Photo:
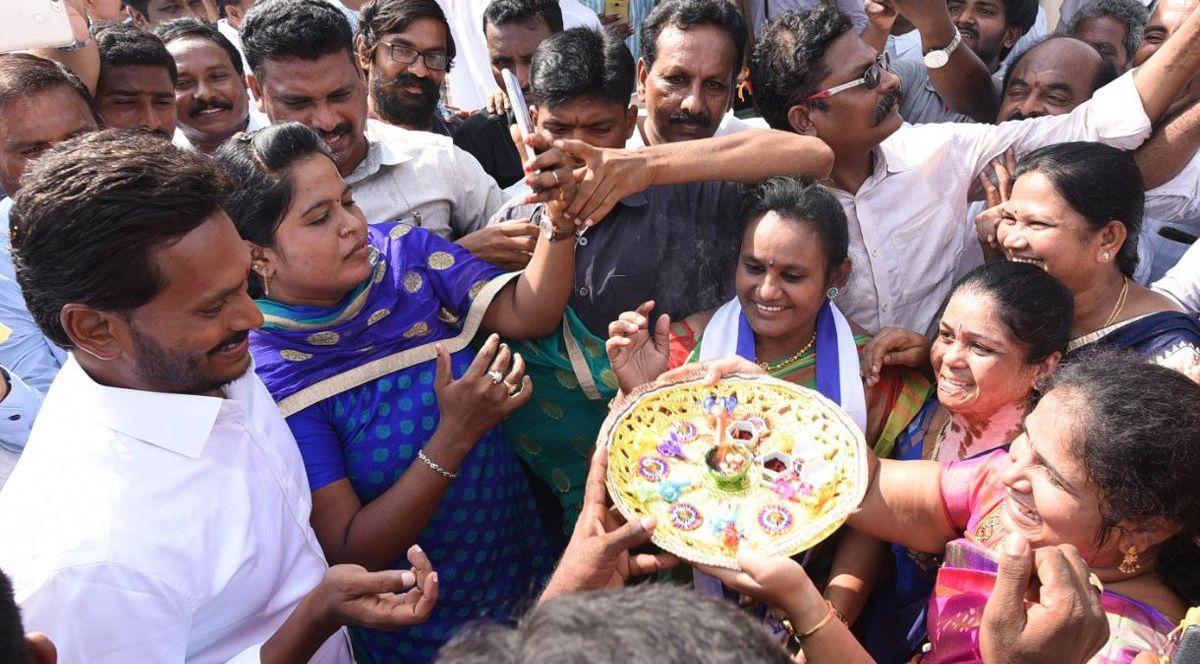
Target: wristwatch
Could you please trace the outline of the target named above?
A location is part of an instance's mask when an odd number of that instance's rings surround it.
[[[544,206],[539,206],[534,212],[530,218],[530,222],[539,228],[541,236],[551,242],[562,240],[575,235],[574,229],[562,231],[557,230],[551,219],[547,215],[543,214]]]
[[[955,32],[952,40],[949,45],[941,49],[936,49],[924,54],[923,59],[927,68],[932,69],[939,69],[947,64],[953,52],[958,48],[962,41],[962,37],[960,32],[955,26]]]

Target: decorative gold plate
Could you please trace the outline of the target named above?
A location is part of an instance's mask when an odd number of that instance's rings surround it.
[[[636,391],[615,408],[606,419],[598,442],[608,448],[607,489],[626,520],[652,515],[658,521],[652,539],[657,545],[691,562],[735,569],[738,548],[748,547],[765,554],[790,556],[811,548],[837,530],[863,499],[868,483],[866,447],[863,434],[844,411],[816,391],[765,376],[734,375],[713,386],[704,386],[700,378],[669,384],[652,383]]]

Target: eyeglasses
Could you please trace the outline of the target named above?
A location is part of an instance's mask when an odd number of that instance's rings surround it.
[[[866,70],[863,76],[852,81],[823,90],[806,97],[804,101],[810,101],[828,98],[840,92],[861,86],[871,89],[875,88],[879,85],[883,71],[890,71],[890,60],[887,53],[883,52],[878,55],[875,60]]]
[[[439,51],[430,51],[424,52],[396,43],[381,42],[380,45],[388,49],[390,59],[395,63],[406,66],[412,66],[419,57],[423,58],[427,69],[441,71],[446,69],[449,63],[449,59],[446,53]]]

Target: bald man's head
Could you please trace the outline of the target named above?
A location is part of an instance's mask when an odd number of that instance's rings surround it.
[[[1004,81],[1004,90],[997,118],[997,122],[1068,113],[1081,103],[1090,99],[1095,91],[1115,78],[1116,72],[1112,63],[1104,60],[1098,52],[1086,43],[1072,37],[1056,36],[1040,42],[1021,55],[1007,70]]]

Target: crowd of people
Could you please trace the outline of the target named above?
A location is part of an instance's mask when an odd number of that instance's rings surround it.
[[[796,0],[682,0],[590,4],[561,0],[64,0],[76,33],[73,45],[0,54],[0,662],[447,662],[1167,662],[1200,589],[1200,368],[1200,1],[1190,0]],[[612,405],[650,382],[761,373],[818,391],[836,402],[865,435],[871,476],[865,498],[836,535],[795,559],[742,551],[737,571],[690,564],[649,544],[655,520],[625,522],[605,495],[606,452],[596,437]],[[524,100],[509,99],[502,71],[514,75]]]

